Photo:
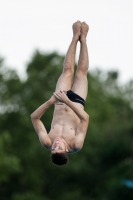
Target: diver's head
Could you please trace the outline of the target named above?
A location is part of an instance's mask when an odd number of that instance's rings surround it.
[[[63,139],[59,137],[56,137],[54,141],[51,148],[51,156],[50,156],[53,163],[60,166],[63,165],[67,164],[68,160],[68,149],[67,144],[64,139]]]

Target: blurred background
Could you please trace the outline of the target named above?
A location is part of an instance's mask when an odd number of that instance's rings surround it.
[[[133,46],[133,41],[132,37],[133,33],[133,0],[93,0],[71,0],[55,0],[36,0],[32,1],[12,0],[0,0],[0,200],[53,200],[51,199],[66,200],[72,199],[82,200],[133,200],[133,74],[132,70],[133,62],[132,56]],[[85,142],[82,150],[75,154],[69,155],[69,164],[63,167],[54,166],[50,160],[50,154],[41,145],[31,123],[30,114],[39,106],[52,96],[55,86],[62,69],[64,57],[72,37],[72,23],[78,20],[85,21],[89,24],[90,29],[87,41],[90,59],[90,69],[88,74],[89,88],[85,109],[90,116],[90,122]],[[49,132],[54,108],[55,107],[51,107],[41,119]],[[77,63],[79,52],[79,45],[78,45],[76,57],[76,63]]]

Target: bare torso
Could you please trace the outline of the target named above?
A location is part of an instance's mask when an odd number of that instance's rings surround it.
[[[50,138],[52,142],[53,142],[56,137],[62,137],[67,143],[69,147],[69,153],[71,153],[75,152],[74,148],[73,147],[73,141],[75,137],[77,127],[80,122],[80,120],[76,114],[75,114],[73,110],[64,103],[60,102],[59,102],[55,104],[55,108],[53,116],[52,124],[51,125],[51,129],[48,135],[49,135]],[[79,106],[83,108],[82,104],[76,103],[76,106]]]

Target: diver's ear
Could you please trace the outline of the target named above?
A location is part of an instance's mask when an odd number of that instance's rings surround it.
[[[66,152],[68,152],[68,148],[66,147],[65,151],[66,149]]]

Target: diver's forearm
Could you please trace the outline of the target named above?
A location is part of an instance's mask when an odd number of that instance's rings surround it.
[[[38,108],[31,114],[31,118],[34,119],[40,119],[49,107],[50,107],[54,104],[49,100],[47,101]]]
[[[89,115],[81,108],[79,106],[75,106],[77,105],[70,100],[67,100],[66,104],[73,110],[80,119],[81,120],[86,120],[84,121],[88,120]]]

